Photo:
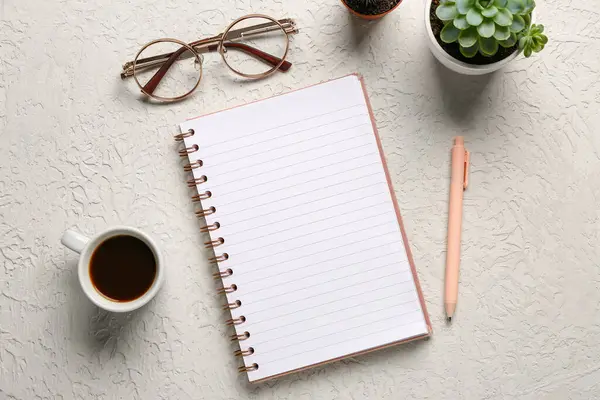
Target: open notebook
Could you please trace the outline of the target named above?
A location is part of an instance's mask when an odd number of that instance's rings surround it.
[[[200,203],[197,214],[206,218],[206,226],[201,229],[210,233],[211,241],[205,244],[215,247],[216,278],[221,279],[231,317],[227,322],[236,329],[231,340],[239,340],[240,348],[235,354],[242,358],[249,380],[254,382],[429,335],[431,328],[370,108],[361,78],[355,74],[290,93],[190,120],[180,125],[185,148],[179,153],[190,160],[185,169],[194,174],[188,185],[198,190],[193,199]]]

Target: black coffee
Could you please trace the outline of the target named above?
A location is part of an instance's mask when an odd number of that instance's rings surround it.
[[[135,237],[124,235],[112,237],[104,241],[97,247],[92,255],[90,263],[90,272],[91,280],[96,289],[105,296],[115,301],[124,302],[135,300],[148,291],[155,279],[157,267],[155,258],[153,253],[146,243]]]

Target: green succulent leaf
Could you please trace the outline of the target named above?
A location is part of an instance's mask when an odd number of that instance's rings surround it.
[[[519,15],[514,15],[513,17],[513,21],[510,27],[510,31],[517,33],[521,32],[525,27],[525,22],[523,18]]]
[[[484,38],[489,38],[493,36],[495,32],[495,25],[494,21],[490,19],[486,19],[482,24],[477,27],[477,30],[480,36]]]
[[[533,38],[534,44],[533,49],[535,52],[539,52],[544,49],[545,45],[545,43],[543,43],[541,38],[538,36]]]
[[[465,48],[466,47],[459,46],[460,51],[462,55],[468,58],[470,58],[474,57],[477,53],[479,49],[479,46],[477,42],[476,42],[473,46]]]
[[[509,27],[495,26],[494,38],[499,41],[503,41],[509,39],[511,35],[511,33]]]
[[[491,18],[495,16],[498,12],[498,8],[492,5],[484,9],[481,13],[484,17]]]
[[[510,33],[509,36],[509,38],[505,40],[499,40],[499,43],[502,47],[507,48],[513,47],[517,42],[517,37],[515,33]]]
[[[528,14],[532,12],[535,7],[535,1],[533,0],[524,0],[524,6],[525,4],[524,13]]]
[[[492,56],[496,54],[498,50],[499,46],[497,41],[493,38],[484,38],[480,37],[479,40],[479,51],[485,56]]]
[[[528,43],[529,42],[529,38],[526,36],[524,36],[519,39],[519,46],[518,46],[520,50],[523,50]]]
[[[502,9],[506,7],[507,5],[508,0],[494,0],[494,5],[497,7]]]
[[[440,36],[441,40],[445,43],[452,43],[457,41],[459,36],[460,30],[456,27],[455,27],[453,23],[447,23],[442,30],[440,34]]]
[[[497,25],[504,26],[510,26],[512,23],[513,19],[513,15],[506,9],[501,9],[494,17],[494,21]]]
[[[526,47],[524,51],[525,58],[526,57],[530,57],[532,54],[532,48],[530,47]]]
[[[470,8],[474,6],[475,2],[475,0],[456,0],[456,5],[458,10],[461,15],[466,15]]]
[[[522,13],[525,9],[525,5],[523,0],[508,0],[507,8],[513,15]]]
[[[463,47],[467,48],[471,47],[477,43],[478,35],[476,28],[472,27],[469,28],[460,32],[458,40],[460,45]]]
[[[484,7],[481,3],[481,0],[476,0],[475,3],[475,8],[476,6],[477,10],[481,11],[485,8]],[[487,0],[483,0],[485,1]]]
[[[449,21],[453,20],[457,15],[458,17],[458,11],[455,5],[453,3],[452,5],[448,4],[443,4],[445,5],[440,5],[436,10],[436,15],[440,20],[445,21]]]
[[[466,15],[466,19],[468,23],[472,26],[479,26],[483,21],[483,17],[479,11],[474,8],[471,8]]]
[[[461,16],[456,17],[453,21],[454,26],[459,29],[462,30],[469,28],[470,26],[467,21],[465,16],[463,15],[459,15]]]

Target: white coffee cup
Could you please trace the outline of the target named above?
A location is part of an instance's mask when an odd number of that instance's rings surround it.
[[[129,312],[137,309],[143,306],[151,300],[159,290],[163,283],[164,279],[164,265],[161,253],[157,245],[149,236],[135,228],[121,226],[117,226],[104,231],[96,235],[90,239],[83,235],[73,230],[68,230],[62,235],[61,243],[70,249],[80,254],[78,265],[78,275],[80,284],[84,292],[91,301],[99,307],[108,311],[117,312]],[[90,263],[92,255],[98,246],[106,240],[112,237],[122,235],[131,236],[141,240],[152,250],[156,263],[156,273],[154,281],[150,287],[142,296],[130,301],[118,301],[107,298],[98,291],[92,282],[90,274]]]

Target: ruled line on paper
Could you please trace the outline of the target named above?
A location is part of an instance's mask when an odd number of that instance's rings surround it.
[[[334,193],[333,195],[302,202],[301,205],[306,205],[340,196],[344,196],[347,197],[349,193],[380,185],[382,184],[378,182],[368,186],[351,190],[343,193],[344,194]],[[237,220],[237,219],[232,223],[228,224],[228,227],[234,226],[238,224],[262,217],[269,214],[272,215],[284,211],[296,208],[298,204],[293,205],[282,209],[275,210],[267,214],[258,214],[260,215],[253,214],[253,216],[245,219]],[[246,209],[239,210],[229,214],[220,214],[220,216],[227,216],[241,213],[252,208],[254,210],[262,206],[288,199],[311,193],[312,192],[305,192],[301,194],[292,196],[281,199],[275,200],[271,202],[253,206]],[[366,196],[354,199],[346,203],[358,201],[371,196]],[[264,225],[253,226],[253,230]],[[241,232],[241,231],[230,233],[235,234]],[[329,209],[327,208],[322,208],[319,210]],[[278,222],[284,221],[283,219]],[[335,204],[337,207],[339,204]]]
[[[286,339],[299,334],[306,335],[307,332],[324,327],[329,326],[333,323],[346,322],[354,319],[361,318],[372,313],[361,314],[348,318],[344,318],[336,320],[331,320],[321,325],[293,334],[270,339],[270,342],[282,339]],[[268,354],[276,350],[290,346],[313,341],[329,336],[329,334],[318,337],[315,337],[297,342],[289,342],[287,341],[283,342],[281,346],[269,349]],[[397,314],[395,317],[411,314],[419,311],[419,309],[412,309],[409,311]],[[391,319],[387,316],[373,321],[369,321],[368,325]],[[411,300],[405,302],[392,305],[397,307],[414,302]],[[390,306],[371,311],[373,313],[390,309]],[[257,343],[252,343],[252,345],[257,347],[260,345],[269,342],[261,342]],[[360,325],[349,329],[357,328],[365,325]]]
[[[303,118],[299,120],[262,130],[236,137],[232,138],[228,141],[234,141],[242,137],[248,137],[273,130],[278,130],[286,126],[298,124],[298,123],[309,120],[325,116],[337,113],[337,112],[344,111],[356,107],[360,106],[364,106],[364,104],[355,104],[355,105],[347,107],[342,108],[334,111],[321,114],[306,118]],[[213,147],[217,144],[209,146],[203,147],[206,149]],[[219,144],[227,142],[227,141],[222,142],[217,143]]]
[[[341,256],[335,257],[331,259],[325,260],[319,263],[315,264],[310,264],[313,265],[319,265],[325,262],[336,260],[344,257],[349,255],[353,255],[361,252],[366,251],[372,250],[381,247],[388,246],[397,242],[389,242],[391,243],[386,243],[376,246],[373,247],[366,250],[360,250],[352,253],[348,253]],[[289,261],[286,261],[286,262],[274,264],[265,267],[262,269],[266,269],[275,265],[279,265],[280,266],[285,264]],[[304,258],[315,255],[315,254],[313,254],[303,257],[299,258]],[[259,270],[253,270],[251,271],[247,271],[245,272],[250,273]],[[317,254],[326,252],[328,251],[321,251],[323,252],[315,253]],[[242,275],[241,273],[236,273],[237,276]],[[293,261],[297,261],[298,259],[294,259],[296,260],[291,260]],[[330,249],[328,250],[332,250],[334,249]]]
[[[283,176],[273,180],[250,186],[243,188],[230,192],[220,193],[220,195],[227,195],[231,193],[238,192],[241,190],[245,190],[259,186],[278,182],[284,180],[290,180],[294,177],[304,175],[308,173],[320,170],[336,165],[352,162],[356,163],[356,159],[365,157],[372,156],[372,154],[367,154],[362,156],[351,159],[344,160],[326,165],[327,166],[320,166],[314,169],[304,170],[299,173],[293,173],[289,175]],[[361,169],[367,166],[378,164],[374,162],[366,165],[360,165],[356,167],[342,171],[323,177],[319,177],[308,182],[322,179],[342,174],[351,171]],[[210,185],[209,189],[212,191],[221,186],[229,185],[233,182],[226,182],[216,185]],[[264,194],[268,194],[271,192],[261,193]]]
[[[337,123],[359,117],[368,117],[368,115],[362,114],[357,114],[349,117],[315,126],[281,135],[260,141],[252,142],[251,146],[242,146],[224,151],[219,153],[211,153],[209,157],[216,157],[222,154],[227,154],[239,150],[248,148],[248,147],[266,143],[275,140],[279,140],[282,138],[293,135],[314,130],[320,128]],[[361,126],[367,125],[367,123],[363,123],[340,130],[322,134],[319,138],[352,129]],[[291,145],[296,144],[311,140],[313,138],[308,138],[308,139],[296,142],[292,142]],[[279,149],[288,146],[281,146],[275,149]],[[208,147],[202,149],[203,154]],[[209,147],[214,147],[217,145],[214,145]],[[244,138],[248,138],[245,135]]]
[[[352,294],[346,297],[340,298],[327,302],[321,303],[315,306],[304,308],[305,309],[295,310],[294,312],[277,316],[272,315],[265,319],[256,321],[253,319],[251,324],[256,324],[267,321],[287,315],[294,313],[298,313],[304,311],[324,306],[333,303],[362,295],[366,293],[370,293],[374,291],[371,290],[361,292]],[[267,312],[271,312],[277,308],[289,306],[292,302],[282,304],[262,310],[254,312],[253,316],[257,314]],[[380,287],[375,290],[382,290],[388,288],[398,286],[397,282],[389,285]],[[411,293],[409,291],[405,293]],[[402,292],[398,294],[403,294]]]
[[[232,183],[241,180],[257,180],[260,176],[286,169],[287,168],[305,164],[316,164],[315,161],[323,159],[332,159],[332,157],[319,157],[319,158],[308,160],[312,162],[304,161],[290,165],[279,166],[275,169],[273,169],[259,173],[254,173],[250,175],[227,181],[220,181],[219,183],[212,186],[213,189],[217,187],[225,186]],[[302,169],[296,174],[289,175],[282,178],[278,178],[277,180],[296,176],[319,170],[325,168],[353,161],[356,162],[356,158],[362,158],[370,155],[360,155],[362,156],[354,157],[350,156],[349,158],[339,160],[338,162],[324,165],[320,165],[312,169],[306,170]],[[362,145],[351,150],[354,150],[363,147],[367,145]],[[215,176],[211,174],[211,181],[217,181],[213,177]],[[266,183],[274,183],[276,180],[271,180]],[[341,151],[335,154],[342,154],[345,152]],[[224,176],[229,176],[225,174],[221,174]],[[290,155],[293,156],[297,154],[297,153]],[[297,167],[294,171],[298,171]]]
[[[278,324],[268,329],[264,330],[256,330],[256,326],[261,322],[254,322],[252,330],[257,334],[263,334],[270,331],[280,329],[288,326],[292,326],[300,323],[312,320],[316,317],[314,315],[308,318],[300,320],[295,320],[289,323],[280,325]],[[394,293],[391,295],[373,299],[367,302],[363,302],[362,305],[368,305],[382,300],[386,300],[391,298],[395,298],[403,294],[411,293],[409,291],[402,293]],[[345,307],[324,313],[320,313],[317,317],[323,317],[339,313],[346,310],[353,308],[354,306],[350,307]],[[415,301],[412,299],[404,302],[400,303],[400,305],[408,304]],[[275,318],[278,319],[290,315],[291,314],[285,314]],[[264,342],[256,342],[256,344],[266,343]],[[294,311],[294,313],[298,313],[300,311]],[[349,298],[345,298],[341,300],[346,300]]]
[[[272,147],[266,150],[248,154],[244,154],[244,158],[253,158],[258,160],[265,155],[273,152],[279,150],[303,143],[313,141],[316,139],[312,137],[310,137],[305,139],[294,142],[288,143],[282,146]],[[361,127],[366,127],[371,125],[367,123],[363,123],[358,125],[330,132],[326,134],[321,135],[320,137],[332,136],[336,134],[354,129]],[[202,149],[200,154],[202,158],[203,162],[211,163],[211,158],[218,156],[222,154],[230,154],[234,152],[228,151],[218,154],[210,155],[202,155],[206,153]],[[239,162],[237,158],[227,161],[223,161],[219,162],[219,167],[235,162]],[[300,152],[296,153],[293,153],[287,156],[295,155],[302,153]],[[359,136],[352,137],[352,138],[361,137]]]
[[[244,187],[232,192],[220,193],[220,195],[225,196],[232,193],[238,192],[242,192],[249,189],[254,189],[259,186],[267,185],[284,179],[294,177],[292,176],[288,176],[281,179],[277,179],[270,182],[258,183],[260,184],[248,187]],[[374,162],[372,163],[361,167],[352,168],[326,176],[328,178],[343,174],[349,171],[355,171],[360,169],[364,169],[365,166],[378,165]],[[299,185],[298,181],[294,184],[268,192],[261,192],[259,196],[270,194],[284,190]],[[317,182],[323,179],[321,175],[320,177],[306,181],[300,183],[300,184],[313,182]],[[253,196],[251,197],[246,197],[246,201],[247,200],[258,196]],[[378,171],[372,174],[375,175],[380,173]],[[213,189],[212,185],[209,189]],[[353,180],[347,181],[349,182]]]
[[[347,246],[349,244],[355,244],[364,241],[364,240],[359,240],[355,242],[345,244],[332,248],[325,249],[325,250],[303,256],[296,259],[286,260],[284,263],[316,255],[324,252],[328,252],[335,249]],[[242,265],[254,262],[264,258],[272,257],[273,255],[277,255],[283,252],[287,252],[294,249],[287,250],[277,253],[265,255],[265,256],[245,261],[238,265]],[[260,268],[249,271],[243,271],[243,273],[248,273],[271,267],[274,265],[281,265],[282,263],[271,264],[267,267]],[[375,238],[385,236],[396,231],[386,232],[382,234],[373,237]],[[238,276],[242,274],[237,274]]]
[[[299,353],[292,354],[287,356],[268,360],[269,359],[261,361],[264,362],[271,363],[291,358],[306,352],[310,352],[323,349],[329,347],[334,346],[340,343],[332,343],[332,344],[316,347],[309,350],[305,350]],[[345,341],[349,341],[373,335],[383,332],[390,329],[389,325],[388,327],[382,329],[374,332],[370,332],[365,335],[359,335],[349,338],[345,339]],[[354,327],[336,332],[336,336],[343,332],[356,329],[362,327],[372,325],[370,324],[365,324],[365,325]],[[410,325],[415,323],[419,321],[410,321],[405,323],[393,326],[397,328]]]
[[[397,244],[399,242],[392,242],[388,243],[379,244],[375,246],[348,253],[342,255],[327,259],[321,261],[316,263],[313,262],[309,264],[299,266],[299,267],[289,270],[285,270],[285,272],[280,272],[278,269],[276,275],[278,276],[296,271],[310,267],[316,267],[329,262],[338,260],[346,257],[353,256],[360,253],[372,251],[379,248],[386,247]],[[270,278],[268,277],[263,277],[250,281],[246,281],[246,283],[259,281]],[[394,251],[383,256],[394,254],[398,251]],[[283,265],[288,262],[276,264],[277,265]],[[236,277],[238,277],[242,274],[236,273]],[[263,270],[267,270],[266,268]]]
[[[308,163],[316,161],[325,158],[331,158],[332,155],[337,155],[371,145],[367,143],[358,146],[327,154],[319,156],[315,158],[304,160],[303,161],[278,167],[276,170],[273,170],[264,171],[258,174],[253,174],[250,176],[254,177],[258,176],[281,169],[299,165]],[[280,159],[284,159],[304,153],[311,152],[316,149],[320,149],[332,146],[339,145],[339,143],[331,143],[324,146],[320,146],[304,150],[294,153],[291,155],[286,155],[273,159],[268,160],[269,163],[276,161]],[[247,169],[247,167],[241,167],[236,169],[228,171],[223,172],[219,174],[211,174],[211,179],[218,177],[225,176],[237,171]],[[352,138],[357,138],[363,136],[361,135]]]
[[[271,242],[267,244],[262,244],[260,249],[263,249],[272,246],[279,245],[283,243],[313,235],[317,232],[322,232],[330,230],[334,228],[341,228],[355,223],[385,215],[384,213],[374,216],[369,216],[347,223],[329,228],[321,229],[297,236],[282,240],[278,242]],[[326,238],[324,240],[334,240],[349,235],[360,232],[363,229],[357,229],[352,231],[343,233],[343,234]],[[314,245],[322,242],[322,240],[318,240],[320,241],[304,244],[294,248],[284,250],[278,253],[273,253],[270,255],[274,255],[298,249],[304,247]],[[328,219],[327,217],[321,221],[312,221],[301,226],[307,226],[311,225],[315,222],[322,222]],[[240,251],[238,254],[243,254],[255,251],[254,249]],[[275,234],[286,232],[294,228],[282,230],[274,233]],[[374,226],[382,226],[388,224],[389,220],[385,222]],[[271,236],[269,235],[264,235],[263,237]],[[295,228],[301,227],[300,225]]]
[[[284,229],[266,234],[261,236],[256,236],[255,239],[260,239],[269,236],[285,232],[302,227],[311,225],[317,223],[322,222],[349,214],[350,213],[339,214],[331,215],[327,217],[317,220],[312,220],[306,223],[298,225],[292,226],[288,226]],[[384,212],[383,214],[371,216],[367,216],[356,220],[352,220],[346,221],[339,225],[334,225],[321,230],[319,231],[324,231],[345,226],[353,223],[362,221],[367,219],[371,219],[385,214]],[[267,245],[260,247],[265,247],[302,237],[315,233],[314,231],[307,234],[305,234],[295,237],[278,242],[272,242]],[[263,225],[264,226],[272,225],[289,219],[301,217],[303,215],[298,215],[285,219],[281,221],[271,223]],[[372,205],[374,207],[385,204],[385,202],[380,202],[380,203]],[[230,237],[235,235],[237,233],[228,233],[227,236]],[[237,232],[242,234],[248,230]]]
[[[275,275],[265,277],[251,281],[245,281],[246,286],[252,283],[259,281],[267,280],[275,276],[280,276],[303,269],[307,268],[307,266],[303,266],[292,270],[288,270],[284,272],[279,272]],[[394,251],[383,255],[379,255],[378,257],[373,257],[369,259],[371,261],[386,257],[399,252],[398,249]],[[341,268],[338,266],[330,270],[322,270],[315,274],[305,276],[310,277],[318,275],[324,272],[329,272],[333,270],[338,270]],[[344,265],[343,268],[346,268],[360,264],[366,261],[360,261],[355,263]],[[279,284],[285,284],[293,282],[297,282],[297,280],[289,280]],[[246,295],[255,292],[253,291],[244,292]],[[397,262],[393,263],[397,265]]]
[[[326,281],[320,281],[314,285],[303,287],[299,289],[291,290],[286,291],[286,295],[310,289],[314,289],[316,287],[325,285],[329,285],[334,282],[350,277],[370,272],[377,269],[382,268],[388,267],[395,264],[391,263],[385,266],[373,268],[368,270],[363,270],[334,279],[330,279]],[[279,297],[281,296],[278,294],[273,296],[261,298],[253,302],[245,303],[245,305],[252,305],[262,301],[268,300]],[[361,282],[333,290],[336,291],[344,289],[358,285],[364,282],[369,282],[369,280]],[[386,275],[382,277],[378,277],[372,280],[376,280],[382,278],[399,274],[401,272],[409,272],[407,271],[400,271],[389,275]],[[252,292],[255,294],[270,289],[266,288]],[[278,286],[282,286],[279,283]]]
[[[375,281],[380,279],[387,278],[401,274],[402,272],[398,271],[387,275],[364,281],[355,283],[350,285],[324,292],[319,292],[311,296],[306,297],[302,298],[286,303],[287,304],[303,301],[328,294],[336,292],[356,286],[361,285],[365,283]],[[247,301],[246,305],[254,305],[254,304],[280,296],[274,296],[257,300],[249,303]],[[292,293],[306,290],[308,288],[304,288],[296,291],[292,291],[288,292],[288,295]],[[401,282],[402,283],[409,282],[411,279]],[[321,284],[326,284],[329,282],[324,282]]]
[[[276,199],[270,202],[259,204],[261,205],[253,205],[252,207],[242,210],[243,211],[274,203],[275,202],[299,196],[299,195],[295,194],[290,196]],[[333,187],[350,182],[354,180],[365,178],[378,174],[376,171],[375,173],[358,178],[354,178],[347,181],[342,181],[327,187]],[[240,202],[247,202],[247,200],[255,198],[264,195],[262,192],[260,195],[242,199],[237,201],[223,204],[224,205],[229,205],[234,204]],[[291,185],[293,186],[284,187],[277,190],[269,193],[270,194],[293,187],[296,185]],[[303,193],[304,195],[312,192],[308,191]],[[381,184],[381,182],[377,182],[377,184]],[[211,199],[216,197],[214,195]],[[303,183],[309,183],[308,181]],[[316,189],[321,189],[320,187]]]

